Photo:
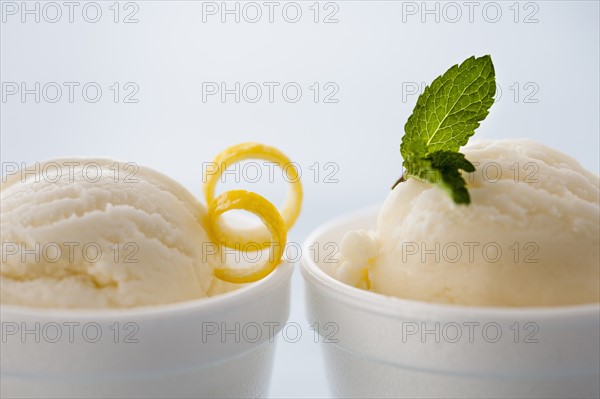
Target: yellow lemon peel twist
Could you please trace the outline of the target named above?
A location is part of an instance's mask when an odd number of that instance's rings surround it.
[[[243,143],[231,147],[218,154],[213,162],[211,170],[206,169],[204,176],[204,193],[208,208],[206,223],[208,234],[211,240],[223,246],[248,252],[270,249],[268,260],[263,264],[248,268],[232,268],[225,265],[215,267],[215,276],[222,280],[233,283],[247,283],[260,280],[272,272],[281,261],[286,243],[288,230],[293,226],[300,212],[302,197],[302,188],[298,171],[288,158],[280,151],[272,147],[255,143]],[[277,164],[286,174],[291,189],[283,206],[280,211],[270,202],[258,194],[243,190],[233,190],[227,191],[214,198],[215,188],[223,172],[232,165],[246,159],[263,159]],[[258,216],[267,229],[259,229],[237,232],[217,223],[220,216],[225,212],[238,209],[250,212]]]

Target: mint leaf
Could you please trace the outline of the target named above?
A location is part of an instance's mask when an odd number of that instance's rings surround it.
[[[460,65],[455,65],[425,88],[405,126],[405,132],[400,149],[407,177],[414,177],[424,181],[439,185],[450,193],[455,203],[467,204],[471,201],[464,181],[459,170],[470,172],[475,170],[472,164],[457,151],[465,144],[488,114],[494,99],[496,88],[494,67],[490,55],[478,58],[472,57],[466,60]]]
[[[438,184],[442,188],[446,190],[457,204],[466,204],[470,203],[470,196],[466,188],[466,183],[459,170],[463,170],[466,172],[474,172],[475,168],[473,164],[467,160],[463,154],[457,152],[445,151],[437,151],[424,158],[418,158],[413,165],[414,168],[412,176],[424,181]]]
[[[447,151],[436,151],[427,158],[431,163],[432,169],[439,171],[440,177],[439,184],[450,193],[455,203],[460,204],[466,204],[470,203],[470,196],[466,187],[466,183],[459,170],[463,170],[466,172],[474,172],[475,168],[473,164],[466,159],[463,153]]]

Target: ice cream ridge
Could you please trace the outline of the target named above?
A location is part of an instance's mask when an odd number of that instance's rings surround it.
[[[530,307],[600,303],[600,191],[598,175],[585,170],[576,160],[543,144],[528,139],[482,140],[465,145],[492,103],[495,90],[494,71],[490,56],[470,59],[452,68],[425,89],[406,125],[401,147],[404,175],[391,191],[380,210],[376,229],[347,232],[342,241],[336,262],[329,272],[336,278],[355,287],[406,299],[440,303],[479,306]],[[462,145],[464,153],[457,152]]]
[[[47,174],[16,171],[4,177],[1,187],[1,214],[2,260],[0,272],[0,303],[4,305],[71,308],[123,308],[171,303],[213,296],[259,280],[271,273],[282,260],[288,232],[299,216],[302,199],[302,187],[297,169],[287,156],[275,148],[257,143],[243,143],[229,148],[217,155],[210,170],[205,171],[204,186],[205,203],[197,200],[188,190],[172,179],[149,168],[108,159],[88,158],[55,159],[41,163],[34,169]],[[290,186],[287,199],[280,210],[259,194],[243,190],[229,190],[215,197],[215,189],[223,172],[232,165],[246,159],[263,159],[277,164],[287,173]],[[244,229],[223,223],[221,215],[229,210],[244,210],[257,216],[264,225],[251,229]],[[251,264],[231,264],[231,259],[219,255],[226,248],[260,253]]]

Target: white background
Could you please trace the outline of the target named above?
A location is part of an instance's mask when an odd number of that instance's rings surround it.
[[[33,162],[55,157],[103,155],[150,166],[176,179],[200,197],[203,164],[229,145],[245,141],[258,141],[279,147],[301,166],[305,191],[304,210],[289,239],[300,243],[312,229],[330,218],[384,199],[391,185],[402,174],[399,147],[405,122],[416,101],[415,84],[429,83],[446,69],[472,55],[492,54],[501,95],[475,136],[481,138],[531,137],[576,157],[588,169],[599,171],[599,5],[598,1],[446,2],[355,1],[276,3],[270,23],[267,5],[257,2],[263,15],[258,20],[254,4],[227,2],[228,9],[240,8],[239,23],[233,14],[221,15],[222,2],[162,1],[98,2],[98,8],[83,1],[74,8],[73,23],[69,22],[69,8],[58,2],[62,15],[57,21],[56,7],[42,2],[25,2],[29,9],[39,8],[39,23],[33,14],[22,14],[22,2],[2,2],[1,36],[1,162]],[[270,394],[274,397],[327,396],[325,369],[304,311],[302,279],[296,271],[293,282],[291,321],[301,324],[303,335],[298,343],[279,341]],[[246,100],[257,97],[250,85],[237,104],[233,95],[203,97],[203,82],[225,83],[229,89],[253,82],[263,87],[262,97],[255,104]],[[284,182],[279,174],[272,185],[265,178],[253,186],[231,178],[221,188],[247,186],[278,202],[284,198]],[[285,101],[281,87],[290,82],[301,86],[302,94],[297,102]],[[33,95],[10,94],[10,89],[23,83],[31,90],[40,81],[39,103]],[[97,102],[90,102],[96,95],[92,88],[85,99],[81,88],[92,81],[103,90]],[[265,81],[279,84],[270,103]],[[71,103],[65,81],[78,83]],[[122,101],[137,86],[136,104]],[[55,85],[62,86],[62,97],[54,103],[47,101],[56,98]],[[323,100],[334,88],[339,89],[330,103]],[[96,8],[103,12],[97,23],[87,22],[96,18]],[[119,99],[115,103],[114,88],[119,83]],[[321,88],[316,102],[314,82]],[[129,14],[136,23],[123,22]],[[294,24],[297,8],[302,14]],[[296,91],[288,89],[289,101]]]

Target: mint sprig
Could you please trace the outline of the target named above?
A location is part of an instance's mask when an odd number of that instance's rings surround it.
[[[495,73],[491,57],[487,55],[479,58],[471,57],[459,65],[455,65],[425,88],[405,126],[405,131],[400,148],[405,170],[404,179],[412,177],[438,185],[448,191],[456,204],[470,204],[470,197],[460,170],[472,173],[476,168],[458,150],[465,144],[488,114],[493,101],[496,90]]]

